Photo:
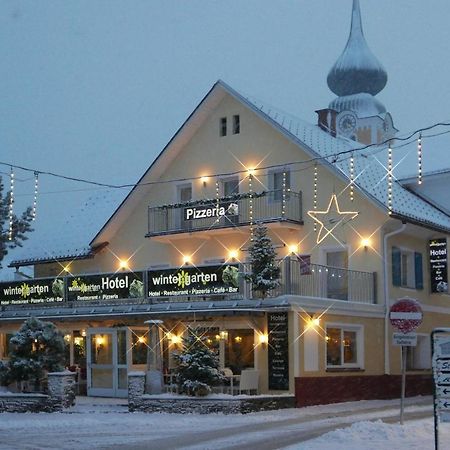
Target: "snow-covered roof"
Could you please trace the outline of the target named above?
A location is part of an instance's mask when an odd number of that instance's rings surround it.
[[[340,137],[335,137],[318,127],[251,97],[246,97],[219,80],[214,86],[156,159],[141,179],[154,170],[160,171],[159,165],[162,155],[169,151],[173,145],[177,145],[177,138],[184,142],[182,134],[192,121],[199,127],[198,116],[204,116],[202,108],[208,98],[219,91],[227,93],[240,101],[273,126],[313,158],[330,157],[319,160],[337,175],[346,180],[350,180],[349,169],[349,153],[336,159],[331,155],[354,150],[355,186],[373,202],[387,212],[387,198],[386,161],[379,158],[384,148],[373,147],[357,151],[363,147],[356,142]],[[17,250],[10,266],[20,266],[49,261],[89,257],[92,253],[92,247],[88,244],[99,237],[105,228],[122,208],[131,200],[136,193],[133,189],[123,201],[127,191],[115,189],[92,196],[82,207],[64,220],[51,222],[51,229],[41,229],[36,223],[36,230],[21,250]],[[450,233],[450,217],[446,214],[405,188],[398,182],[393,182],[393,216],[434,229]]]
[[[98,230],[120,203],[128,192],[128,190],[110,189],[89,196],[78,208],[72,205],[70,216],[58,215],[53,215],[51,221],[43,214],[39,215],[33,226],[35,230],[29,235],[29,239],[25,241],[22,248],[17,248],[11,252],[12,258],[9,266],[21,266],[33,264],[37,262],[49,262],[57,260],[69,260],[89,257],[93,253],[89,243]]]

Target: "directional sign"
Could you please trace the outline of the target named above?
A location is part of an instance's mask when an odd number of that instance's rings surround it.
[[[436,389],[436,393],[439,397],[439,398],[448,400],[449,402],[450,400],[450,386],[447,387],[443,386],[437,386]]]
[[[422,309],[418,301],[410,298],[402,298],[395,302],[390,309],[390,321],[393,327],[398,331],[405,333],[413,331],[422,323],[423,317]]]
[[[450,338],[446,338],[448,339],[440,339],[436,342],[435,351],[435,357],[438,358],[443,358],[447,357],[450,358]]]
[[[413,347],[417,346],[417,334],[415,333],[393,333],[393,345],[398,346],[413,346]]]
[[[436,385],[439,386],[450,386],[450,373],[440,373],[435,376]]]
[[[438,399],[437,406],[439,410],[447,412],[450,412],[450,399],[442,398],[440,399]]]
[[[446,359],[436,359],[434,364],[435,368],[438,373],[446,373],[450,374],[450,358]]]

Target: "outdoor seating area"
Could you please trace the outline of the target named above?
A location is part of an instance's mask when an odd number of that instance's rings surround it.
[[[225,368],[221,370],[224,377],[224,382],[221,384],[212,388],[213,393],[233,395],[243,395],[241,394],[255,395],[259,395],[259,384],[260,374],[258,370],[252,369],[243,369],[240,374],[234,374],[230,368]],[[172,372],[163,375],[164,381],[164,393],[178,394],[179,392],[178,386],[176,382],[176,374]]]

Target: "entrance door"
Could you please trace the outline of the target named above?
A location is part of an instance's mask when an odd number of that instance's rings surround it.
[[[326,263],[328,267],[327,278],[327,298],[344,300],[348,300],[348,254],[346,250],[344,251],[329,251],[326,256],[327,258]]]
[[[94,328],[87,331],[87,386],[88,384],[87,392],[89,396],[116,397],[127,397],[127,333],[126,328]]]

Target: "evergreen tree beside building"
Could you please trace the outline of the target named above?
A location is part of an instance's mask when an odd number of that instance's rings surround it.
[[[276,253],[272,242],[270,238],[267,234],[267,228],[262,224],[258,224],[254,231],[254,237],[249,249],[251,267],[252,265],[251,273],[247,275],[247,279],[252,282],[252,290],[258,293],[263,298],[267,297],[268,292],[276,288],[280,285],[280,275],[281,271],[276,259]]]

